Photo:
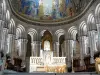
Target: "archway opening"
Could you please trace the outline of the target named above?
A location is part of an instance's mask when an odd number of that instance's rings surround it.
[[[59,55],[61,58],[64,54],[63,55],[64,49],[64,44],[65,36],[63,35],[61,35],[59,39],[59,45],[60,43],[59,48]]]
[[[28,33],[27,37],[28,43],[27,41],[27,46],[26,57],[30,57],[31,55],[31,48],[32,50],[31,45],[31,37]]]
[[[42,41],[42,46],[41,44],[42,48],[41,46],[42,50],[44,50],[51,51],[52,49],[52,37],[51,33],[47,30],[46,30],[43,35],[41,39]]]

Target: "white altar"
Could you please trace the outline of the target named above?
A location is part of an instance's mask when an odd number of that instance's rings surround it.
[[[33,72],[39,71],[46,72],[59,72],[59,73],[63,72],[61,73],[66,72],[65,69],[66,71],[66,60],[65,62],[66,58],[67,57],[53,57],[53,52],[51,51],[41,51],[40,57],[30,57],[30,73]]]

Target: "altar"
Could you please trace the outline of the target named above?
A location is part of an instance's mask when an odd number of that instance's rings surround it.
[[[61,73],[65,73],[66,71],[67,66],[66,63],[66,57],[53,57],[53,51],[41,51],[40,53],[40,57],[30,57],[30,67],[29,71],[30,73],[35,72],[48,72]]]

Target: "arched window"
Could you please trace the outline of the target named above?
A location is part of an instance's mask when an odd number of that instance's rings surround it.
[[[49,51],[50,49],[50,42],[46,40],[45,42],[44,40],[44,50]]]

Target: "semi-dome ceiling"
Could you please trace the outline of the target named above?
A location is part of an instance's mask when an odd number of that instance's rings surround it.
[[[59,20],[63,21],[62,20],[68,19],[74,16],[79,14],[84,8],[91,0],[8,0],[11,1],[11,4],[14,10],[22,17],[32,21],[42,22],[46,21],[44,22],[49,22],[53,21],[54,22],[58,22]]]

